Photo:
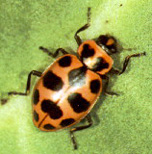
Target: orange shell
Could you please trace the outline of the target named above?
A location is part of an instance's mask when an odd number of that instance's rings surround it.
[[[82,62],[75,56],[73,55],[68,54],[63,56],[59,58],[45,70],[35,86],[34,91],[37,90],[39,91],[39,100],[36,106],[33,102],[33,113],[36,112],[38,117],[38,118],[37,122],[33,117],[33,121],[36,127],[43,131],[55,131],[63,128],[64,127],[60,125],[63,119],[72,118],[76,121],[75,122],[65,127],[69,127],[77,123],[87,115],[90,111],[94,105],[100,94],[102,89],[102,81],[98,74],[94,73],[94,72],[87,69],[86,73],[86,77],[85,84],[81,85],[81,83],[76,85],[77,86],[70,86],[68,76],[69,72],[72,70],[83,66]],[[68,101],[68,96],[72,93],[80,93],[84,99],[86,99],[90,104],[89,108],[85,111],[80,113],[76,113],[70,105]],[[57,92],[44,87],[43,82],[43,78],[49,70],[50,71],[51,71],[59,77],[61,78],[64,83],[64,84],[61,90],[57,91]],[[50,118],[49,114],[43,111],[41,106],[42,102],[44,99],[48,99],[52,101],[57,104],[58,107],[62,110],[63,114],[59,119],[54,119]],[[60,67],[58,61],[66,56],[70,56],[72,60],[72,64],[68,67]],[[99,80],[100,84],[100,87],[98,93],[92,93],[90,90],[90,82],[93,80]],[[48,130],[44,128],[44,124],[45,126],[47,124],[51,124],[54,128],[55,129],[50,129]]]

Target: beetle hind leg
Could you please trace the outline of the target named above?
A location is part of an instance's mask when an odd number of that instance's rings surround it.
[[[88,123],[87,125],[82,126],[73,128],[70,130],[70,134],[71,140],[73,144],[75,151],[77,148],[77,144],[74,136],[74,132],[88,128],[91,126],[92,126],[93,123],[90,115],[88,115],[87,114],[86,119]]]

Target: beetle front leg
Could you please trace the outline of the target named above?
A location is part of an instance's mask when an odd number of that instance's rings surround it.
[[[111,72],[112,74],[116,74],[120,75],[124,73],[126,69],[131,58],[134,57],[146,56],[146,52],[142,52],[144,53],[139,53],[130,55],[126,57],[123,63],[123,67],[121,71],[113,68],[112,67]]]
[[[82,41],[79,35],[77,34],[85,30],[90,27],[90,22],[91,18],[90,20],[91,12],[91,8],[88,8],[87,19],[87,23],[83,26],[77,30],[74,36],[75,39],[78,45],[79,46],[82,42]]]

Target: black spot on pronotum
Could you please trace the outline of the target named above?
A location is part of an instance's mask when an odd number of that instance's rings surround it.
[[[70,125],[76,121],[72,118],[68,118],[70,119],[61,120],[63,121],[59,124],[63,127],[67,127],[66,126]]]
[[[39,91],[36,89],[33,94],[33,103],[36,105],[39,101]]]
[[[89,44],[85,44],[84,43],[83,48],[81,55],[82,58],[87,58],[92,57],[95,53],[94,49],[91,48]]]
[[[90,104],[87,100],[83,98],[81,94],[77,93],[73,93],[69,95],[68,100],[68,101],[73,109],[76,113],[80,113],[85,111],[89,108]]]
[[[62,89],[64,83],[63,83],[62,79],[51,71],[49,71],[44,75],[43,80],[43,84],[46,88],[56,91],[60,91],[58,90]]]
[[[63,115],[62,111],[59,106],[50,100],[43,100],[41,106],[42,111],[48,113],[50,117],[50,118],[54,119],[58,119]]]
[[[97,93],[99,92],[100,88],[100,82],[97,78],[96,80],[92,80],[90,83],[90,88],[91,92],[96,94]]]
[[[34,109],[33,114],[34,119],[37,123],[39,120],[39,115],[38,114]]]
[[[77,68],[70,71],[68,75],[69,79],[70,86],[74,86],[78,85],[83,86],[81,85],[85,84],[86,78],[85,73],[86,75],[87,68],[84,66]]]
[[[93,71],[100,71],[104,69],[106,69],[110,66],[109,65],[102,57],[98,57],[97,59],[96,57],[96,62],[94,66],[92,68]]]
[[[46,124],[42,127],[48,130],[51,130],[56,128],[50,124]]]
[[[62,58],[58,61],[58,62],[61,67],[66,67],[70,66],[72,61],[70,56],[66,56]]]

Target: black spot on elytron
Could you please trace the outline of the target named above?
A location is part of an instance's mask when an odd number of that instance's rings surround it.
[[[39,117],[38,113],[34,110],[33,115],[35,121],[38,122],[39,121]]]
[[[100,82],[97,78],[96,80],[92,80],[90,83],[90,89],[92,93],[98,93],[100,89]]]
[[[82,67],[71,70],[68,75],[69,79],[70,86],[83,86],[81,85],[85,84],[86,78],[86,74],[87,68],[84,66],[82,66]]]
[[[58,90],[62,89],[64,83],[63,83],[62,79],[53,73],[54,72],[49,71],[44,75],[43,80],[43,84],[45,87],[54,91],[60,91]]]
[[[36,105],[39,101],[39,91],[36,89],[33,94],[33,103]]]
[[[60,107],[50,100],[43,100],[41,106],[42,111],[48,113],[50,117],[50,118],[55,119],[59,119],[63,114],[61,109],[60,108]]]
[[[102,57],[98,57],[97,59],[96,57],[96,62],[94,66],[92,68],[93,71],[100,71],[109,67],[109,65]]]
[[[84,43],[83,48],[81,55],[81,58],[87,58],[92,57],[95,53],[94,49],[91,48],[89,44],[85,44]]]
[[[73,93],[69,95],[68,100],[71,106],[76,113],[80,113],[85,111],[89,108],[90,104],[87,100],[83,98],[81,94],[77,93]]]
[[[63,127],[67,127],[66,126],[70,125],[76,121],[72,118],[68,118],[70,119],[61,120],[63,121],[59,124]]]
[[[62,58],[58,61],[58,62],[61,67],[66,67],[70,66],[72,61],[70,56],[66,56]]]
[[[48,130],[51,130],[56,128],[50,124],[46,124],[42,127]]]

